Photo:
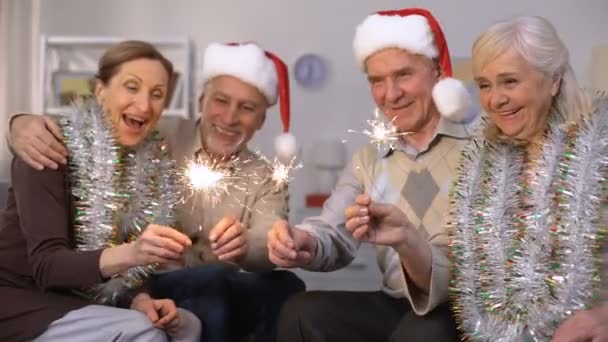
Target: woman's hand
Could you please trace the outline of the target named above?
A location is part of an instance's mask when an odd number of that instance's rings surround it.
[[[173,300],[167,299],[153,299],[146,293],[139,293],[132,301],[130,307],[132,309],[144,313],[150,320],[156,328],[165,330],[168,334],[173,335],[177,333],[177,329],[179,325],[179,317],[177,308]]]
[[[181,263],[186,248],[191,246],[192,242],[187,236],[172,228],[152,224],[147,227],[139,238],[133,242],[106,249],[102,253],[100,259],[100,270],[103,277],[110,277],[123,272],[132,267],[149,265],[158,263],[159,264]]]
[[[133,261],[133,266],[142,266],[156,263],[165,264],[175,262],[179,262],[183,257],[184,250],[192,244],[190,238],[182,233],[174,229],[169,227],[152,224],[148,226],[137,240],[131,243],[131,258]]]
[[[578,341],[601,342],[608,342],[608,303],[592,309],[578,311],[559,326],[552,339],[552,342],[571,342]]]

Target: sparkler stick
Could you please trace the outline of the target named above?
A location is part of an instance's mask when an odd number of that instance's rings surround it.
[[[198,229],[191,238],[196,239],[197,233],[201,231],[205,228],[206,220],[213,210],[229,192],[231,187],[239,188],[238,186],[242,176],[238,167],[241,162],[238,158],[232,158],[228,160],[218,159],[203,155],[199,155],[188,162],[186,167],[181,173],[182,182],[186,190],[182,199],[183,203],[192,198],[192,206],[193,216],[195,213],[199,216],[198,223]]]
[[[384,189],[377,187],[377,180],[379,176],[374,177],[373,173],[376,169],[376,164],[378,160],[390,150],[395,148],[395,146],[402,137],[415,133],[413,132],[399,132],[397,128],[393,123],[394,119],[388,122],[383,119],[384,114],[376,107],[373,119],[366,120],[370,128],[362,131],[348,130],[349,133],[358,133],[366,135],[370,138],[370,143],[374,144],[378,152],[376,158],[373,159],[372,168],[372,176],[373,178],[370,196],[374,202],[375,201],[379,200]]]

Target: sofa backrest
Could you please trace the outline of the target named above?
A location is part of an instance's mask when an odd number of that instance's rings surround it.
[[[8,194],[8,192],[9,184],[5,182],[0,181],[0,212],[2,212],[4,210]]]

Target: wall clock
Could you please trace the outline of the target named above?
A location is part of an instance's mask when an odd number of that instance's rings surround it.
[[[322,86],[325,82],[327,77],[327,67],[325,61],[320,56],[313,54],[304,54],[296,60],[294,68],[294,74],[296,82],[302,86],[308,88],[314,88]]]

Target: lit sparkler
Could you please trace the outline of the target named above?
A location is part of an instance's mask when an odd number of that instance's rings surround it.
[[[202,191],[206,191],[215,188],[223,188],[222,180],[226,177],[226,173],[223,171],[214,170],[208,166],[201,164],[193,163],[189,166],[187,175],[190,180],[191,185],[194,190]]]
[[[265,156],[259,151],[255,153],[263,160],[266,161],[271,172],[270,178],[275,185],[275,189],[278,191],[292,180],[291,175],[291,171],[302,167],[302,164],[300,162],[296,163],[296,157],[293,157],[288,163],[282,162],[279,158],[275,156],[272,162]]]
[[[371,128],[361,131],[347,130],[352,133],[359,133],[367,135],[370,139],[370,143],[374,144],[378,152],[378,157],[373,159],[372,168],[371,167],[372,173],[376,173],[372,182],[370,194],[373,201],[381,200],[382,194],[386,187],[383,182],[379,182],[378,178],[383,177],[382,164],[380,166],[380,170],[376,170],[376,164],[379,156],[386,154],[389,150],[394,149],[397,142],[403,137],[411,134],[414,132],[400,132],[394,124],[395,117],[389,121],[385,120],[383,113],[377,108],[375,108],[373,119],[367,120],[367,122]]]
[[[401,137],[411,134],[413,132],[399,132],[393,123],[394,119],[388,122],[382,118],[380,110],[376,108],[375,110],[373,119],[367,120],[370,128],[362,131],[361,132],[350,129],[347,132],[365,134],[370,138],[370,142],[375,145],[378,151],[393,149]]]
[[[287,185],[291,179],[291,171],[302,167],[302,163],[296,163],[296,157],[292,158],[289,163],[285,163],[279,160],[275,156],[275,158],[271,165],[272,169],[272,181],[274,182],[277,189],[281,188]]]
[[[217,205],[223,196],[229,193],[229,187],[238,184],[238,180],[237,157],[226,161],[222,161],[211,158],[198,158],[190,161],[187,168],[183,172],[184,183],[189,191],[189,197],[196,197],[201,196],[200,200],[209,202],[213,206]]]

